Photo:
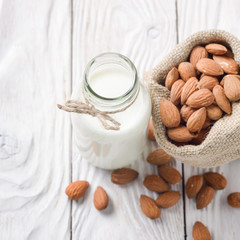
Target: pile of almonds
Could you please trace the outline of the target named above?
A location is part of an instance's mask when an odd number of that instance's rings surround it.
[[[225,114],[232,114],[231,102],[240,100],[240,82],[239,67],[233,58],[233,53],[222,44],[215,43],[211,43],[204,46],[196,46],[191,52],[189,58],[189,62],[181,62],[178,67],[172,68],[166,77],[165,85],[170,91],[170,101],[166,99],[162,99],[160,103],[160,114],[162,122],[167,128],[167,135],[174,143],[193,144],[200,144],[205,138],[214,122],[221,118]]]
[[[159,149],[149,154],[147,158],[147,162],[158,167],[158,172],[160,176],[156,175],[149,175],[145,177],[143,184],[148,190],[156,192],[160,194],[155,200],[146,195],[140,195],[140,206],[144,214],[151,219],[158,219],[161,215],[161,209],[169,208],[175,205],[180,200],[181,196],[180,192],[170,190],[171,188],[169,184],[177,184],[181,182],[182,177],[178,170],[170,166],[165,165],[173,161],[173,157],[168,154],[163,150]],[[186,194],[190,200],[196,196],[196,205],[197,209],[201,209],[207,207],[214,197],[214,190],[221,190],[225,188],[227,184],[226,178],[222,174],[211,172],[203,173],[204,176],[196,175],[189,178],[186,184]],[[122,185],[129,184],[138,178],[138,172],[129,168],[122,168],[113,171],[111,175],[111,180],[113,184]],[[89,187],[89,183],[83,180],[70,183],[65,192],[71,200],[77,200],[83,197]],[[98,186],[94,193],[93,200],[94,205],[97,210],[101,211],[107,208],[109,200],[106,191],[100,186]],[[211,240],[211,236],[207,227],[198,221],[193,225],[192,235],[194,240],[199,240],[204,239]],[[240,208],[240,192],[236,192],[229,195],[227,200],[229,205],[235,208]],[[206,184],[204,187],[204,179]]]

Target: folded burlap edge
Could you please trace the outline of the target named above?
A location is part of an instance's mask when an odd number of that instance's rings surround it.
[[[177,146],[170,142],[166,134],[166,129],[161,121],[159,109],[160,100],[163,98],[169,98],[170,93],[168,89],[164,87],[165,77],[172,67],[177,66],[181,61],[186,61],[193,47],[197,45],[205,44],[211,42],[217,42],[222,43],[231,48],[234,54],[234,58],[239,65],[240,63],[240,42],[234,35],[222,30],[209,30],[198,32],[190,36],[184,41],[176,46],[161,62],[145,75],[145,80],[151,96],[152,104],[152,117],[156,140],[161,148],[181,162],[202,168],[218,166],[227,163],[240,157],[240,103],[238,102],[232,104],[232,115],[226,115],[214,124],[205,140],[200,145],[196,146],[193,145]]]

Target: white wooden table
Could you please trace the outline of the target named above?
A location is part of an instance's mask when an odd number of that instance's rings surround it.
[[[240,2],[236,0],[196,0],[153,0],[149,1],[139,0],[43,0],[39,1],[25,0],[0,0],[0,11],[0,155],[0,240],[77,239],[97,240],[146,239],[176,240],[191,239],[192,226],[196,220],[200,220],[209,227],[214,240],[240,240],[240,211],[229,207],[226,203],[226,197],[231,192],[240,190],[240,160],[212,170],[222,173],[227,177],[229,184],[225,190],[217,192],[213,202],[205,210],[196,210],[194,201],[183,197],[179,203],[171,209],[163,210],[161,218],[155,221],[148,219],[142,214],[139,204],[139,196],[143,193],[155,198],[156,194],[145,189],[141,184],[146,174],[157,173],[155,168],[145,162],[147,154],[156,149],[157,145],[149,142],[140,159],[131,166],[140,172],[139,180],[128,186],[119,187],[110,183],[110,172],[95,168],[82,159],[72,140],[72,131],[69,114],[58,110],[55,106],[71,96],[71,91],[82,78],[84,67],[91,58],[100,53],[108,51],[116,51],[129,57],[135,64],[141,77],[156,64],[177,44],[196,31],[215,28],[227,30],[240,38]],[[64,192],[66,187],[70,182],[81,179],[88,180],[91,186],[84,198],[78,201],[70,202]],[[105,212],[98,212],[94,207],[92,199],[94,190],[99,185],[103,186],[109,194],[110,204]],[[203,170],[176,162],[174,164],[183,175],[183,183],[192,175],[204,172]],[[184,193],[184,183],[173,187]]]

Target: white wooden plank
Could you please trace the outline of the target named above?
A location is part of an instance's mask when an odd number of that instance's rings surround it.
[[[64,192],[70,180],[71,144],[71,128],[69,116],[56,108],[56,103],[64,101],[65,97],[69,97],[71,82],[70,74],[71,68],[71,9],[70,2],[63,0],[55,1],[51,0],[37,1],[26,0],[20,1],[1,1],[0,8],[0,126],[0,239],[14,240],[37,239],[70,239],[70,202]]]
[[[157,63],[175,46],[177,37],[176,34],[176,17],[175,1],[161,1],[157,0],[147,1],[107,1],[109,0],[99,1],[95,0],[89,1],[79,1],[75,0],[73,6],[73,89],[81,81],[85,65],[91,58],[100,53],[108,51],[115,51],[123,54],[129,57],[135,63],[141,78],[146,70],[150,70]],[[73,181],[80,179],[85,179],[89,181],[91,186],[87,193],[82,200],[73,203],[73,210],[72,231],[73,239],[161,239],[182,240],[184,236],[183,211],[182,200],[173,209],[163,210],[161,219],[154,221],[147,219],[141,211],[139,201],[140,194],[146,194],[155,198],[158,196],[143,188],[142,181],[147,174],[157,173],[156,167],[152,167],[145,161],[147,154],[157,148],[156,144],[149,143],[145,150],[143,155],[131,166],[139,171],[140,175],[138,180],[128,186],[120,187],[112,184],[110,180],[111,171],[102,170],[89,165],[85,159],[81,159],[81,156],[76,148],[73,149]],[[93,194],[98,184],[105,188],[110,198],[110,205],[105,212],[99,212],[94,208],[93,201]],[[181,164],[175,164],[181,172]],[[181,184],[173,188],[181,190]]]
[[[240,168],[240,161],[238,160],[229,164],[219,167],[211,169],[200,169],[185,165],[185,180],[187,180],[191,175],[203,173],[210,170],[219,172],[224,174],[224,175],[228,180],[228,187],[223,191],[217,191],[213,201],[205,210],[196,210],[195,200],[188,200],[186,197],[186,211],[187,233],[188,238],[191,239],[192,233],[192,227],[195,221],[199,220],[206,224],[211,232],[213,239],[227,239],[232,240],[239,239],[240,233],[239,225],[240,213],[239,211],[228,206],[227,201],[227,197],[230,192],[240,191],[240,180],[239,176]],[[191,34],[200,30],[211,29],[222,29],[228,31],[236,36],[240,38],[239,26],[240,14],[239,16],[240,6],[240,2],[236,0],[224,1],[217,0],[211,1],[204,0],[202,1],[198,0],[196,1],[184,0],[182,1],[178,1],[178,9],[179,39],[182,41]]]

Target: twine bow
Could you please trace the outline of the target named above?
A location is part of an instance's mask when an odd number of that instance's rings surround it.
[[[106,130],[119,130],[121,124],[108,115],[109,114],[113,113],[111,112],[103,112],[95,108],[92,104],[88,103],[86,103],[76,100],[68,100],[65,105],[65,106],[58,104],[58,108],[68,112],[73,112],[83,114],[88,114],[94,117],[97,117],[100,121]],[[107,122],[111,122],[113,124],[112,125],[109,123]]]
[[[125,111],[128,108],[135,102],[138,96],[139,92],[139,89],[136,95],[135,99],[126,106],[124,108],[114,111],[102,111],[98,110],[95,106],[90,103],[84,94],[83,92],[83,94],[85,101],[86,102],[83,102],[79,100],[69,100],[63,105],[57,104],[58,108],[68,112],[73,112],[81,114],[88,114],[92,116],[93,117],[97,117],[102,124],[105,129],[108,130],[120,130],[120,123],[110,116],[109,115],[109,114],[113,114]]]

